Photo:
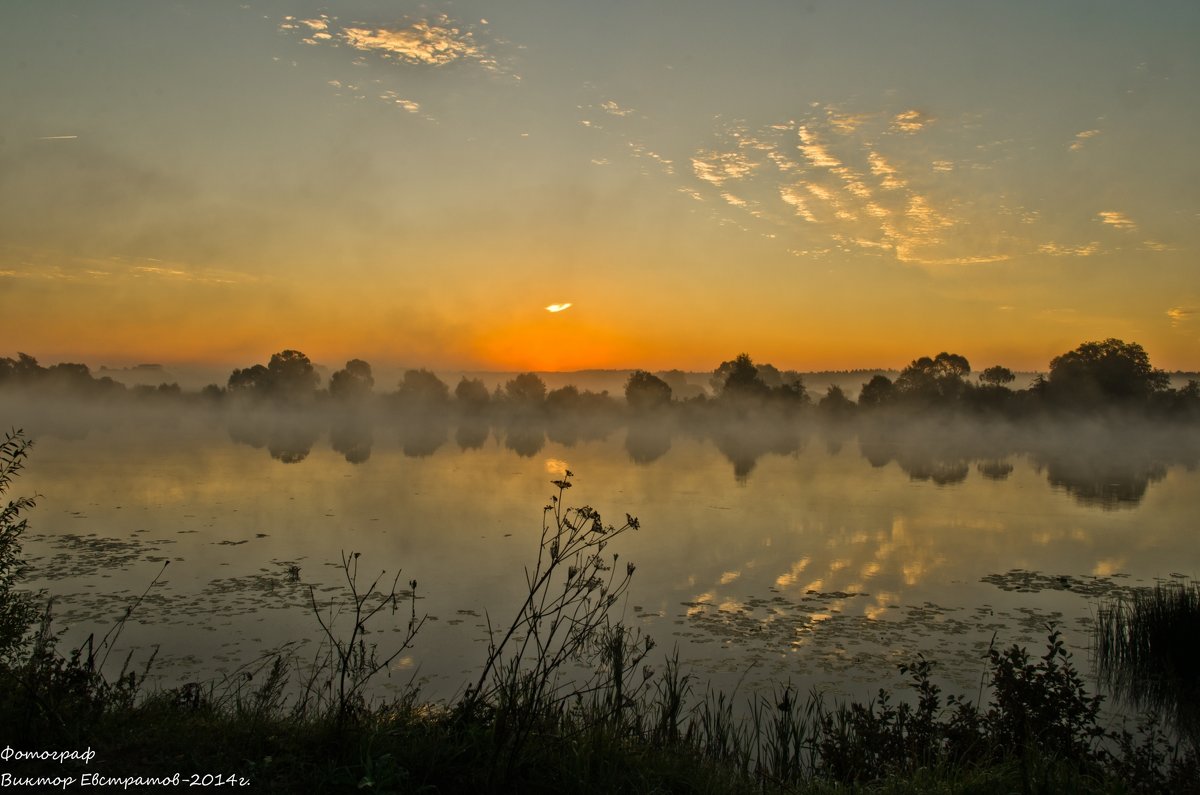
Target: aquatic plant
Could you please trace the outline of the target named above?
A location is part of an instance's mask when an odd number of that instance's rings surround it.
[[[1179,734],[1189,740],[1194,748],[1200,749],[1200,591],[1200,582],[1173,582],[1135,591],[1130,598],[1107,602],[1099,607],[1093,647],[1101,680],[1116,696],[1140,708],[1158,711],[1168,719]]]

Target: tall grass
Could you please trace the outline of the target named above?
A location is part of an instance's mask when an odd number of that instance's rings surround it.
[[[1161,712],[1169,719],[1178,733],[1200,750],[1200,582],[1161,583],[1150,589],[1136,591],[1130,599],[1108,603],[1099,608],[1095,640],[1095,655],[1100,678],[1116,696],[1141,708]]]

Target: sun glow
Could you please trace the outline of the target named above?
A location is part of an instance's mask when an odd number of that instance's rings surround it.
[[[571,307],[572,303],[566,302],[568,303],[554,304],[545,307],[546,311],[553,313],[557,313],[565,310]]]

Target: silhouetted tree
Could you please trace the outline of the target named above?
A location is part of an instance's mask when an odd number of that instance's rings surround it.
[[[227,391],[232,395],[238,395],[264,397],[270,392],[270,377],[266,366],[257,364],[247,368],[233,370],[227,382]]]
[[[843,390],[838,385],[830,385],[825,394],[818,403],[818,410],[827,418],[838,420],[847,418],[855,412],[855,404],[847,398]]]
[[[987,368],[978,375],[980,383],[990,386],[1003,387],[1015,380],[1015,375],[1007,368],[998,365]]]
[[[371,365],[365,361],[358,359],[348,360],[344,368],[333,373],[330,380],[329,391],[332,398],[347,402],[360,402],[368,398],[372,393],[374,382]]]
[[[36,384],[45,374],[46,370],[39,365],[36,358],[25,353],[19,352],[16,359],[6,358],[0,359],[0,383],[5,383],[22,386],[30,386]]]
[[[431,371],[424,369],[410,369],[405,372],[399,386],[397,397],[402,406],[412,409],[431,409],[445,406],[449,400],[449,387]]]
[[[320,378],[308,357],[297,350],[286,350],[272,355],[267,367],[271,382],[271,391],[275,397],[288,401],[300,401],[312,399],[319,384]]]
[[[473,412],[480,411],[486,407],[490,401],[490,395],[484,383],[477,379],[468,379],[463,375],[455,388],[454,393],[456,401],[464,408]]]
[[[1169,377],[1165,372],[1152,368],[1147,354],[1139,344],[1111,338],[1102,341],[1084,342],[1078,348],[1051,359],[1049,376],[1046,380],[1045,391],[1050,398],[1060,403],[1082,406],[1110,403],[1128,404],[1145,401],[1155,393],[1169,387]]]
[[[505,383],[503,390],[504,398],[515,406],[525,408],[533,408],[540,407],[544,402],[547,389],[542,379],[534,373],[528,372],[519,375]]]
[[[894,400],[896,391],[893,382],[884,375],[877,374],[864,384],[859,394],[858,405],[864,408],[876,408],[890,405]]]
[[[653,410],[661,408],[669,404],[672,397],[671,387],[662,379],[645,371],[635,370],[628,378],[624,388],[625,399],[630,408],[640,412]]]
[[[714,372],[711,382],[718,386],[716,390],[718,396],[735,400],[751,398],[763,398],[768,394],[769,388],[758,375],[758,368],[748,354],[741,353],[732,361],[722,363]]]
[[[278,402],[291,404],[311,401],[314,397],[320,378],[308,357],[301,352],[289,349],[273,355],[266,366],[258,365],[243,369],[236,369],[231,373],[228,383],[228,393],[261,399],[269,398]]]
[[[688,382],[687,374],[680,370],[659,371],[654,374],[670,386],[673,400],[683,400],[696,397],[704,394],[704,387]]]
[[[580,394],[578,388],[572,385],[567,385],[546,393],[545,402],[547,409],[553,413],[560,414],[575,411],[579,408]]]
[[[941,352],[935,358],[922,357],[914,361],[902,371],[895,384],[896,389],[900,395],[907,399],[923,403],[946,403],[957,399],[968,388],[968,384],[964,379],[970,374],[970,366],[966,358],[956,354]]]

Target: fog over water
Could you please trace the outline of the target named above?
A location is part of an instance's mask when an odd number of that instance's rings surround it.
[[[448,697],[468,682],[486,650],[485,612],[503,622],[522,594],[522,568],[534,559],[551,480],[575,472],[567,504],[594,506],[611,522],[635,514],[642,528],[613,542],[613,550],[639,567],[621,617],[657,639],[657,659],[677,645],[691,671],[731,688],[744,677],[749,687],[787,680],[855,695],[898,680],[894,666],[920,652],[939,661],[942,681],[975,692],[988,642],[1039,644],[1049,622],[1062,626],[1086,669],[1089,626],[1098,600],[1161,579],[1192,577],[1200,569],[1195,520],[1200,503],[1200,432],[1195,425],[1124,415],[1009,420],[883,412],[849,421],[802,414],[722,415],[680,411],[634,416],[606,410],[565,414],[393,410],[386,407],[235,407],[166,400],[135,405],[7,396],[0,411],[36,440],[19,492],[40,494],[24,547],[33,564],[28,583],[51,594],[67,644],[110,625],[170,560],[121,639],[140,654],[161,646],[154,668],[163,685],[215,677],[286,643],[311,650],[320,628],[311,614],[308,585],[322,601],[340,594],[340,552],[361,551],[363,571],[396,570],[418,580],[418,608],[432,618],[389,682],[422,681],[430,697]]]

